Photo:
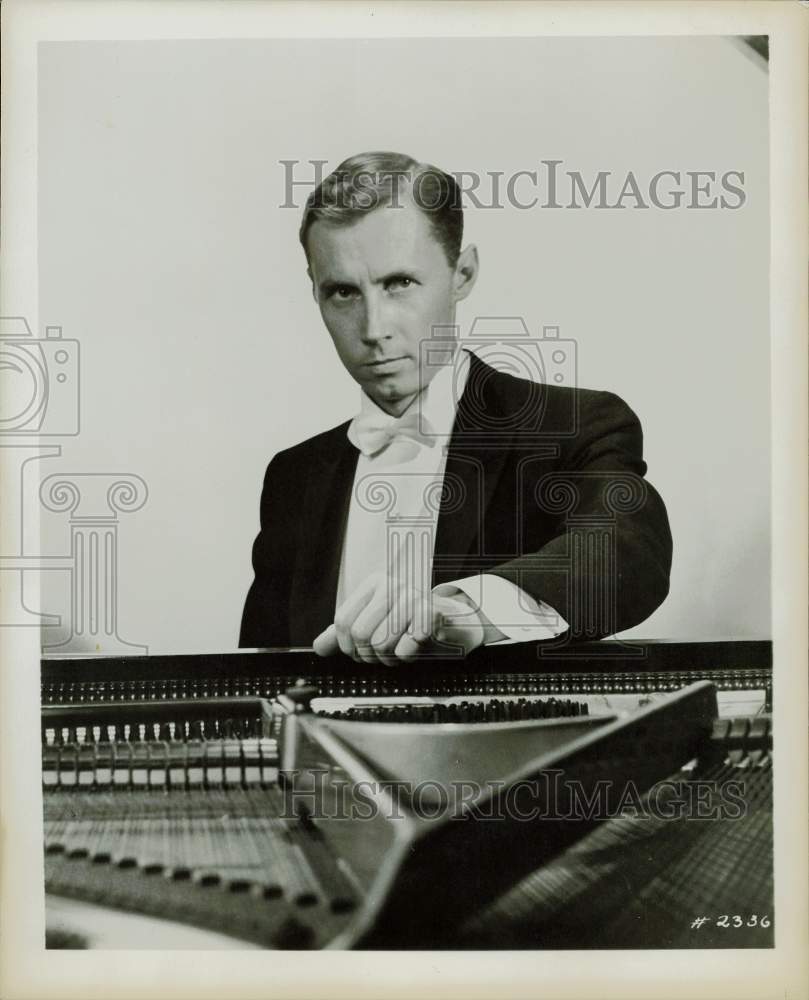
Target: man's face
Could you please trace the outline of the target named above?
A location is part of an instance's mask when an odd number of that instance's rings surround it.
[[[322,220],[313,224],[308,235],[309,264],[315,298],[343,365],[370,397],[389,413],[401,414],[438,369],[433,365],[420,369],[420,344],[429,337],[434,326],[453,325],[456,302],[467,294],[473,283],[476,267],[470,275],[469,256],[476,258],[473,246],[463,253],[455,268],[450,267],[443,249],[432,233],[428,217],[408,197],[399,202],[397,207],[381,206],[347,226],[338,227]]]

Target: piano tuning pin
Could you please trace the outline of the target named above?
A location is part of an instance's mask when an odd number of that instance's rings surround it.
[[[311,711],[311,701],[319,694],[317,687],[308,684],[304,678],[299,678],[295,683],[293,687],[287,689],[285,693],[287,698],[294,703],[296,711]]]
[[[304,891],[294,897],[293,901],[298,907],[307,908],[314,906],[318,903],[318,897],[314,892],[308,891]]]
[[[356,907],[356,901],[349,897],[344,897],[340,896],[332,899],[330,905],[331,911],[335,914],[341,914],[353,911]]]
[[[314,932],[311,927],[302,923],[293,917],[288,917],[273,934],[272,941],[276,948],[288,950],[303,950],[309,948],[313,945],[315,938]]]

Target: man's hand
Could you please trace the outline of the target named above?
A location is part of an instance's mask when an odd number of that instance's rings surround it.
[[[473,601],[460,591],[452,596],[439,596],[431,592],[421,592],[399,584],[389,576],[377,573],[370,576],[337,609],[334,622],[313,641],[314,650],[318,655],[329,656],[341,651],[356,660],[389,665],[413,659],[421,653],[443,649],[447,655],[465,655],[485,642],[489,622],[481,616]]]

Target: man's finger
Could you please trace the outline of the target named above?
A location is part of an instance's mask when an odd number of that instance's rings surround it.
[[[377,575],[370,575],[342,603],[335,613],[334,624],[340,649],[348,656],[355,656],[355,645],[351,633],[351,628],[360,613],[372,598],[378,584],[378,579]]]
[[[372,639],[379,627],[388,617],[390,596],[383,587],[382,593],[377,592],[371,600],[360,612],[355,621],[349,630],[357,653],[361,660],[371,663],[378,662]]]
[[[434,625],[434,604],[433,595],[429,592],[421,595],[408,610],[406,633],[412,636],[417,642],[421,643],[429,639],[432,634]]]
[[[395,647],[394,654],[397,659],[404,662],[408,662],[412,660],[422,652],[424,647],[429,643],[429,637],[418,639],[407,631],[400,639]]]
[[[395,648],[414,616],[414,607],[421,597],[418,592],[407,589],[400,590],[386,616],[377,627],[370,639],[371,644],[379,660],[388,667],[396,664]]]
[[[484,629],[478,612],[474,606],[465,600],[454,598],[439,598],[437,611],[434,617],[433,639],[440,645],[446,647],[447,656],[460,654],[464,655],[484,642]]]
[[[323,657],[335,655],[340,651],[336,628],[332,623],[322,632],[317,636],[313,642],[313,649],[316,654]]]
[[[404,661],[412,660],[430,644],[433,630],[433,620],[434,608],[432,594],[426,593],[418,600],[412,610],[411,619],[406,630],[396,645],[394,653],[397,658]]]

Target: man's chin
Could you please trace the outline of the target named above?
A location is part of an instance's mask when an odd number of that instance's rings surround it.
[[[361,382],[362,386],[366,394],[379,405],[383,408],[387,409],[408,404],[419,392],[418,384],[412,385],[393,379],[384,378]]]
[[[417,380],[405,379],[395,374],[387,375],[379,374],[370,378],[365,377],[361,380],[361,384],[366,393],[372,396],[379,395],[391,400],[400,399],[419,391]]]

